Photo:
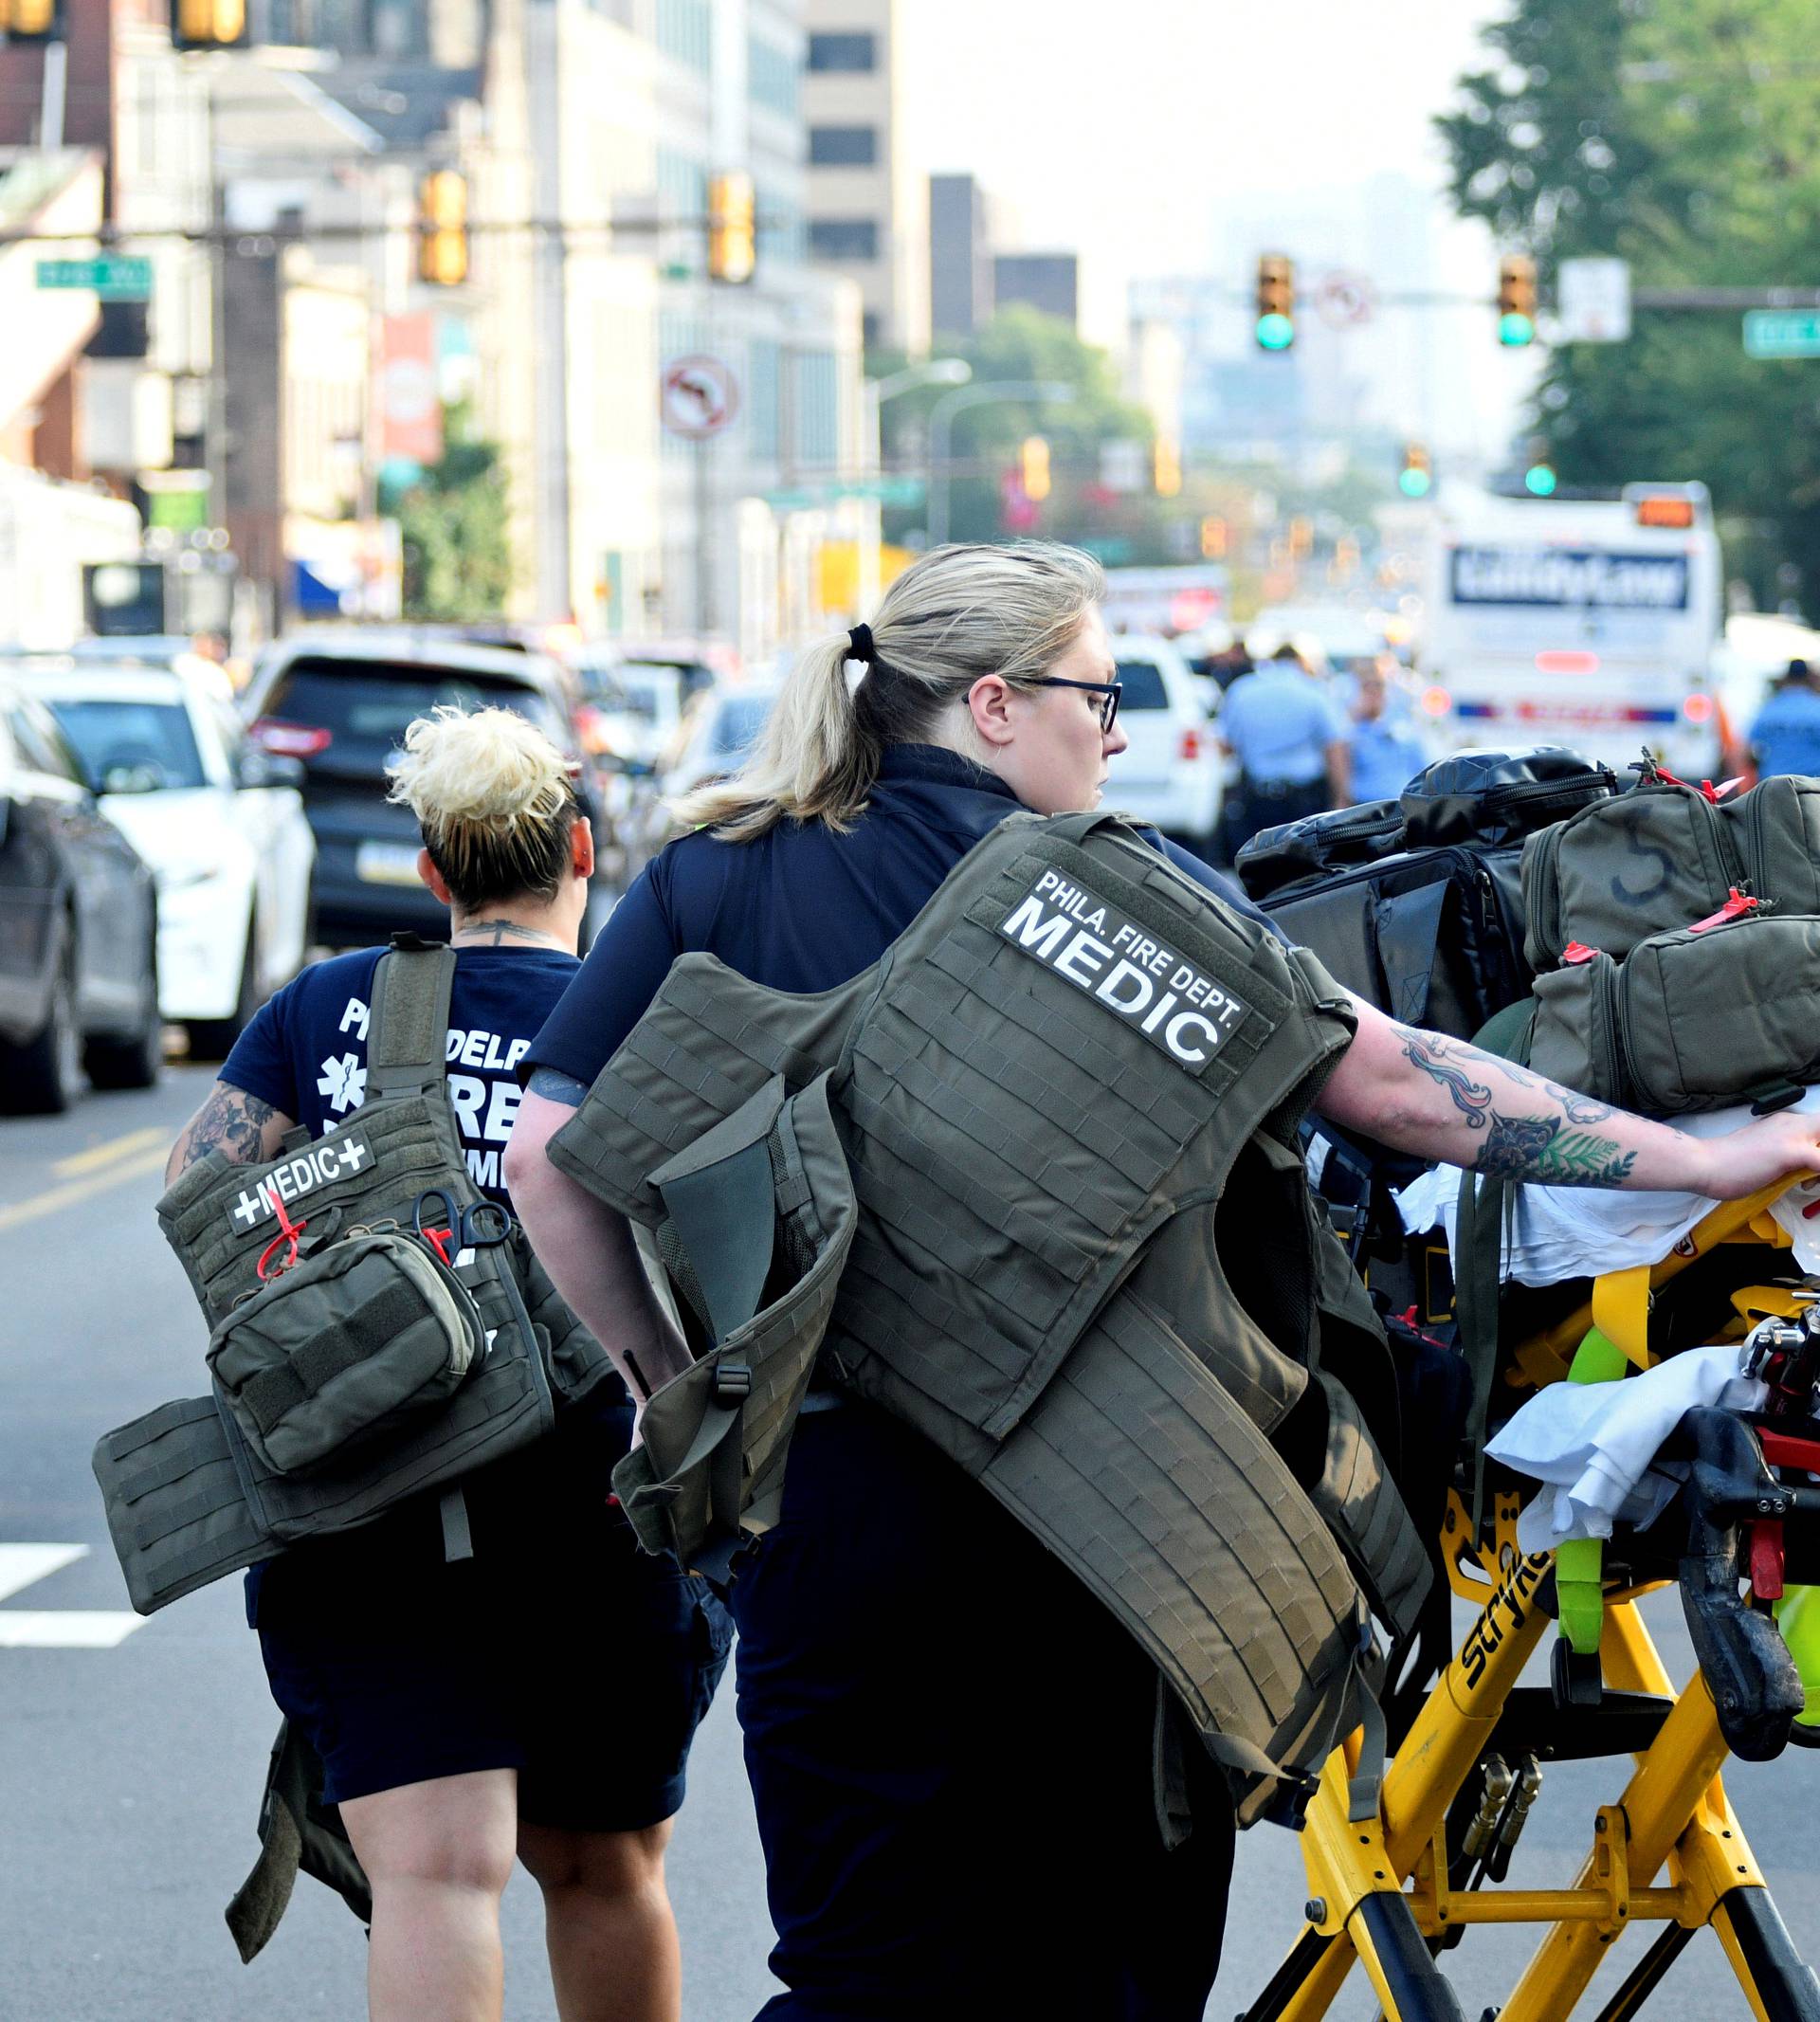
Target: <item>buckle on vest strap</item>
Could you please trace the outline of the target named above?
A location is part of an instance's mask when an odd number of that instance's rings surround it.
[[[737,1362],[723,1362],[716,1366],[712,1385],[713,1397],[716,1404],[730,1405],[740,1401],[750,1395],[753,1388],[753,1375],[749,1365]]]

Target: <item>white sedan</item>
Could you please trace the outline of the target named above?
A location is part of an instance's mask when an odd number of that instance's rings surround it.
[[[264,998],[302,966],[309,941],[315,842],[295,780],[298,769],[247,744],[226,678],[204,664],[171,669],[89,661],[24,666],[21,677],[50,706],[91,777],[102,809],[154,869],[157,886],[159,1000],[164,1018],[187,1026],[192,1058],[222,1058]]]

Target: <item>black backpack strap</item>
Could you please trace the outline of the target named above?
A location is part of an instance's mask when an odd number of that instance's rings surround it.
[[[375,972],[367,1049],[369,1098],[395,1097],[428,1092],[443,1084],[445,1049],[456,956],[447,945],[425,943],[412,935],[395,935]]]

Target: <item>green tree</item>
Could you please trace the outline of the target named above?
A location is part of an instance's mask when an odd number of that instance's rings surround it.
[[[1052,494],[1040,504],[1034,533],[1049,537],[1113,543],[1132,560],[1166,559],[1166,523],[1189,514],[1180,501],[1156,501],[1150,492],[1113,495],[1101,484],[1101,447],[1113,440],[1144,444],[1147,467],[1156,427],[1145,410],[1124,398],[1109,354],[1083,342],[1070,324],[1023,304],[1005,309],[973,337],[938,350],[970,363],[974,387],[1009,382],[1046,382],[1069,387],[1073,397],[1065,404],[997,401],[965,408],[955,417],[947,472],[950,535],[959,540],[1005,539],[1002,483],[1025,437],[1039,433],[1050,446]],[[930,387],[909,391],[887,404],[881,416],[886,465],[921,470],[926,466],[931,415],[948,389]],[[887,537],[898,538],[927,524],[926,506],[887,515]],[[882,377],[904,363],[901,355],[877,353],[868,358],[867,371]]]
[[[1627,259],[1638,287],[1801,285],[1820,281],[1820,105],[1811,90],[1811,13],[1798,0],[1521,0],[1486,36],[1497,62],[1460,80],[1461,105],[1441,119],[1457,209],[1486,221],[1502,243],[1531,249],[1548,273],[1562,258],[1605,252]],[[1820,594],[1820,365],[1746,359],[1736,313],[1639,310],[1629,344],[1560,346],[1547,362],[1532,420],[1567,483],[1609,484],[1638,478],[1702,478],[1713,488],[1732,573],[1749,578],[1762,602],[1773,602],[1797,570]]]
[[[406,617],[443,621],[479,620],[500,615],[511,587],[506,480],[497,445],[473,437],[471,410],[463,403],[446,410],[444,456],[390,504],[399,521],[403,557],[403,605]]]

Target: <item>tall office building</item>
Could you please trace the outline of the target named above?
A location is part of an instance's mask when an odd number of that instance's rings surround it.
[[[1002,308],[1021,302],[1079,327],[1079,262],[1075,253],[1055,253],[997,254],[993,263],[994,308]]]
[[[896,0],[806,0],[803,24],[807,33],[801,108],[807,130],[809,250],[810,259],[852,277],[862,287],[864,341],[920,355],[928,344],[926,191],[908,169],[901,143],[895,55]]]
[[[993,311],[993,265],[990,242],[990,208],[985,194],[974,175],[963,173],[933,174],[928,180],[930,316],[932,333],[937,337],[968,337],[990,321]]]

